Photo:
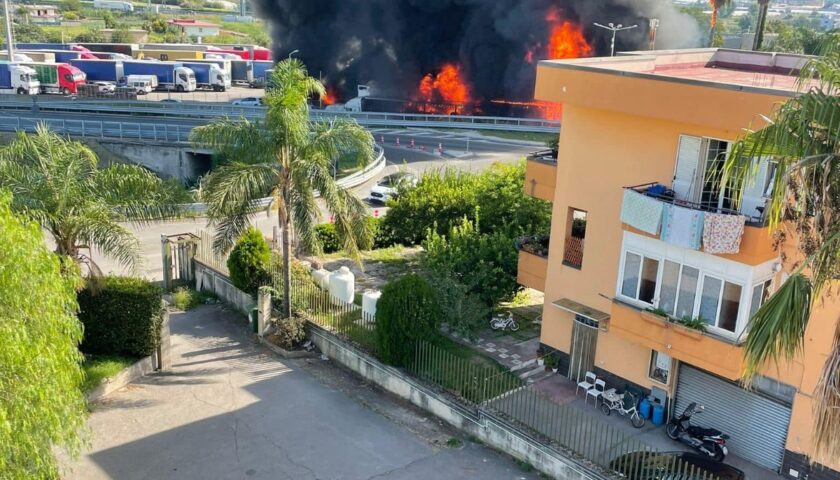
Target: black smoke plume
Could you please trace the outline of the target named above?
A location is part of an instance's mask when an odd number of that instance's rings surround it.
[[[594,26],[593,22],[629,25],[638,24],[638,28],[619,33],[616,43],[616,51],[648,49],[648,18],[660,18],[657,48],[697,46],[701,36],[695,20],[672,9],[671,0],[250,0],[257,14],[268,23],[273,41],[274,58],[284,58],[292,51],[308,65],[311,74],[318,75],[344,100],[354,97],[357,83],[371,85],[378,95],[410,99],[423,75],[436,72],[444,63],[458,62],[475,101],[488,101],[492,99],[530,99],[533,95],[536,61],[545,57],[545,51],[536,51],[532,63],[526,61],[528,50],[537,44],[546,45],[551,28],[545,17],[551,9],[556,9],[561,17],[577,23],[597,55],[609,54],[610,33]]]

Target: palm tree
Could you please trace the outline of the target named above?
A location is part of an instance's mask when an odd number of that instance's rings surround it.
[[[713,45],[716,31],[718,16],[720,9],[726,8],[731,4],[733,0],[709,0],[710,4],[712,8],[712,12],[710,22],[710,29],[709,46]]]
[[[764,33],[769,5],[770,0],[757,0],[759,5],[757,22],[752,50],[757,51],[761,49],[763,41]]]
[[[57,254],[70,257],[96,276],[101,270],[84,251],[95,247],[107,256],[116,259],[122,266],[134,271],[140,262],[140,245],[134,234],[119,222],[128,221],[143,224],[151,221],[175,217],[179,214],[178,201],[182,199],[175,187],[162,181],[151,172],[139,166],[122,164],[100,169],[97,155],[87,146],[56,134],[43,125],[38,125],[36,133],[30,134],[20,131],[10,144],[0,149],[0,189],[8,189],[13,194],[12,207],[13,211],[37,223],[52,236]]]
[[[812,306],[833,287],[832,283],[840,274],[840,166],[840,102],[837,95],[840,84],[840,33],[827,34],[821,48],[821,57],[813,60],[804,68],[800,83],[803,93],[778,107],[763,129],[748,132],[735,146],[726,164],[725,176],[737,185],[743,183],[751,170],[752,159],[770,155],[778,164],[772,197],[767,208],[771,229],[795,240],[798,253],[783,259],[794,268],[789,278],[752,317],[745,342],[745,380],[749,380],[769,362],[792,359],[803,351],[804,337]],[[833,348],[823,368],[822,378],[814,395],[814,420],[811,459],[840,459],[840,368],[840,323],[834,335]]]
[[[358,258],[359,246],[369,244],[372,233],[365,204],[348,190],[337,184],[333,178],[332,161],[340,154],[356,152],[359,163],[367,163],[373,156],[373,137],[353,120],[310,121],[308,100],[313,95],[323,97],[326,89],[318,80],[309,76],[303,62],[291,58],[281,62],[275,67],[272,79],[273,89],[265,95],[268,108],[264,121],[223,119],[194,129],[191,134],[192,143],[216,150],[231,162],[210,175],[204,183],[202,197],[207,206],[210,225],[216,228],[214,247],[219,252],[227,252],[249,225],[249,215],[255,211],[259,199],[272,197],[270,208],[275,209],[282,234],[283,272],[283,313],[285,318],[291,317],[290,278],[292,229],[304,250],[315,253],[320,251],[320,244],[314,231],[320,213],[315,197],[317,191],[332,215],[346,251]]]

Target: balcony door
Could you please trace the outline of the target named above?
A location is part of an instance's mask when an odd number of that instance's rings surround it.
[[[568,378],[577,382],[581,381],[584,378],[587,371],[592,371],[594,367],[595,355],[598,333],[598,322],[580,315],[576,315],[573,323],[572,342],[570,353],[570,365],[568,374]]]

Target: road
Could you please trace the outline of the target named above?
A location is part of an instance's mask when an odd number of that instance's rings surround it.
[[[202,306],[190,312],[172,314],[173,371],[150,375],[109,396],[95,406],[87,422],[92,432],[92,445],[77,462],[62,460],[69,469],[62,478],[83,480],[208,479],[375,479],[391,480],[430,479],[537,480],[536,472],[525,472],[509,458],[486,447],[464,440],[461,435],[428,415],[370,386],[359,378],[320,359],[280,360],[259,344],[254,343],[240,317],[219,306]]]
[[[495,162],[514,162],[541,146],[537,143],[513,141],[460,132],[456,133],[409,129],[372,129],[372,133],[378,143],[382,139],[388,164],[381,174],[365,183],[352,189],[360,198],[366,198],[372,186],[383,176],[401,169],[407,169],[419,175],[428,170],[450,167],[466,171],[479,171],[488,167]],[[141,244],[143,263],[136,274],[155,280],[162,280],[160,236],[182,233],[192,233],[207,229],[206,218],[195,218],[142,226],[127,225],[136,235]],[[91,256],[104,273],[126,274],[131,273],[95,250]],[[252,216],[252,223],[270,238],[277,223],[275,216],[260,213]],[[371,203],[371,213],[380,216],[386,214],[387,210],[383,205]],[[440,143],[444,148],[444,155],[440,156],[430,153]],[[328,214],[322,204],[322,221],[328,221]],[[411,138],[415,139],[415,149],[408,148]],[[396,137],[400,138],[400,147],[396,146]],[[420,146],[426,146],[426,151],[418,150]],[[469,154],[467,154],[467,142],[469,142]]]

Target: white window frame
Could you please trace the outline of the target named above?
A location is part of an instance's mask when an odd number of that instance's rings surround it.
[[[674,365],[674,358],[667,354],[651,348],[651,353],[649,357],[649,362],[647,375],[649,379],[655,382],[665,386],[669,385],[673,377]],[[667,372],[667,378],[665,382],[653,377],[651,372],[654,370],[655,362],[654,357],[661,355],[667,356],[670,360]]]
[[[753,302],[753,293],[756,287],[762,285],[769,284],[766,289],[768,293],[768,300],[775,292],[774,283],[775,285],[775,276],[765,277],[762,281],[761,279],[753,283],[749,293],[749,308],[747,311],[747,321],[749,322],[751,319],[750,311],[752,310]],[[761,306],[760,304],[756,310]]]
[[[712,328],[727,335],[734,335],[738,333],[739,328],[739,318],[741,315],[745,290],[745,286],[743,283],[736,281],[714,274],[704,273],[701,269],[700,273],[702,277],[701,281],[698,285],[699,298],[696,300],[693,318],[697,317],[700,312],[700,307],[702,300],[702,294],[706,281],[707,277],[717,280],[721,282],[720,289],[717,300],[717,307],[714,320],[712,324],[707,324],[707,326]],[[720,316],[723,303],[723,294],[725,290],[726,282],[741,287],[741,294],[739,298],[739,303],[738,312],[736,319],[735,331],[733,332],[719,326],[720,322]],[[750,290],[750,298],[753,291]],[[748,299],[747,306],[750,303]],[[747,313],[750,311],[747,309]]]
[[[654,307],[658,304],[663,266],[663,258],[646,254],[638,251],[631,248],[622,250],[618,279],[617,292],[618,296],[627,301],[648,307]],[[644,266],[644,262],[645,258],[657,261],[658,263],[656,278],[656,284],[653,301],[651,304],[638,299],[640,292],[642,280],[642,270]],[[635,298],[627,296],[623,294],[623,286],[626,258],[627,253],[638,255],[641,259],[638,272],[638,280],[635,292]]]

